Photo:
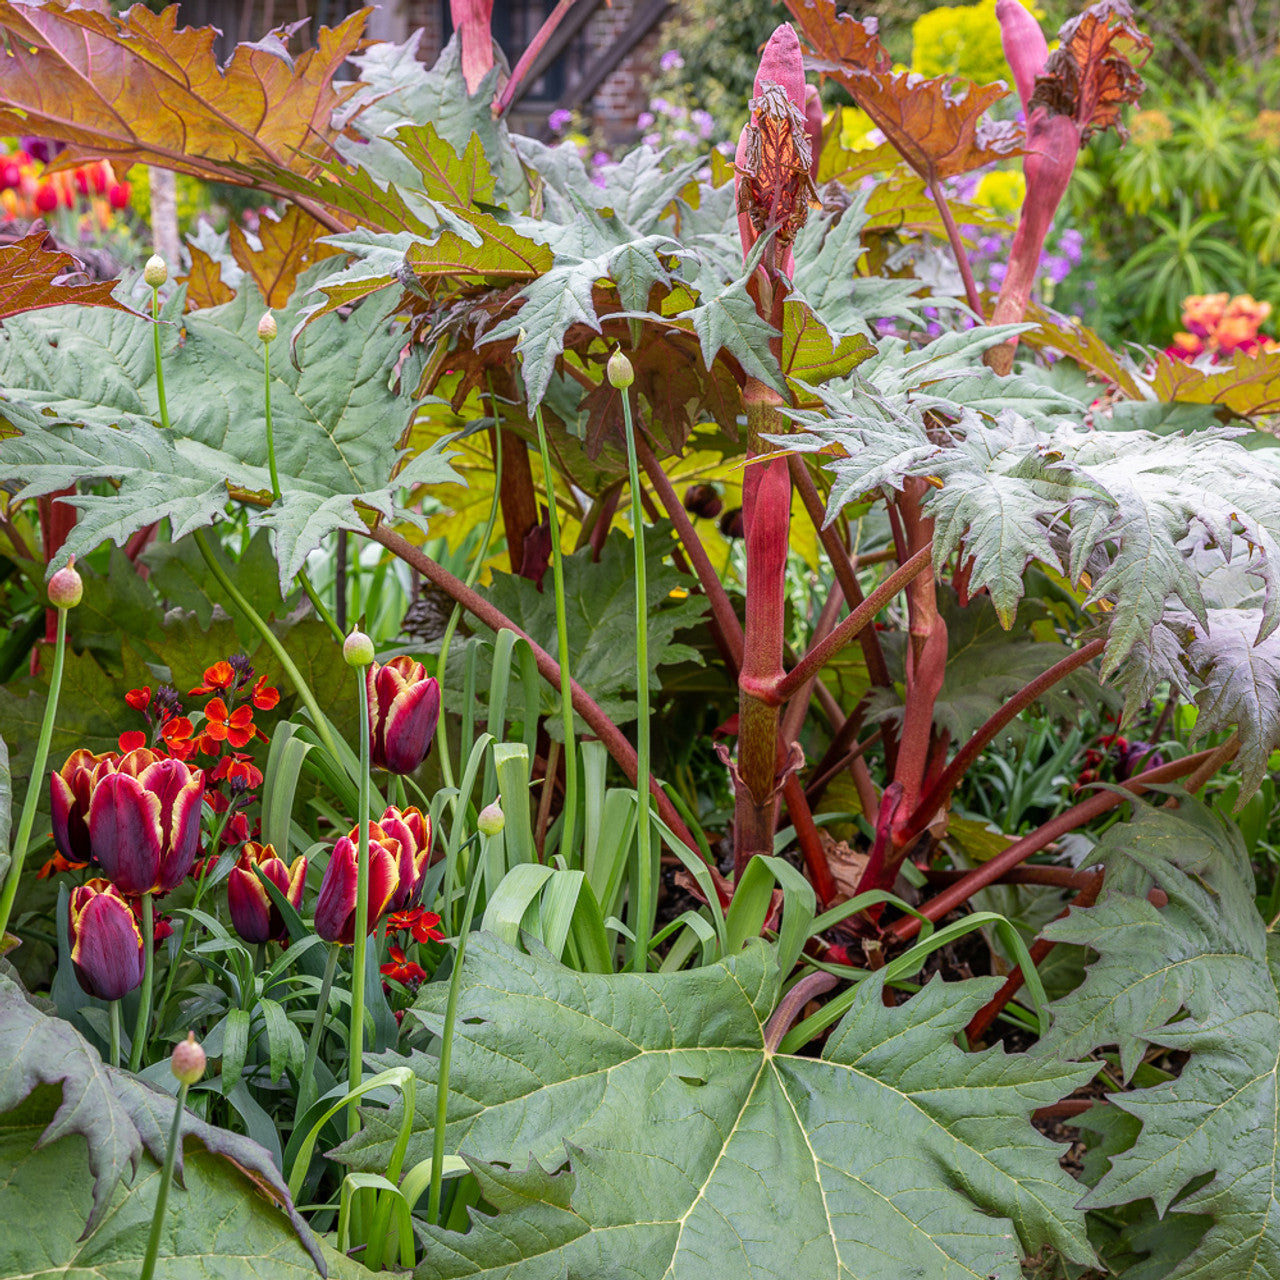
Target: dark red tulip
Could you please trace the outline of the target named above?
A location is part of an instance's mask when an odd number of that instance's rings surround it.
[[[316,905],[315,928],[318,935],[326,941],[349,945],[354,942],[358,870],[357,865],[358,845],[355,839],[345,836],[337,841],[325,870]],[[383,833],[377,823],[370,825],[368,914],[366,920],[366,933],[373,932],[399,886],[399,843]]]
[[[145,748],[128,753],[116,764],[105,760],[95,770],[88,819],[92,854],[109,879],[126,895],[166,894],[184,880],[194,864],[199,848],[201,810],[205,784],[203,772],[175,759],[159,757]]]
[[[385,834],[400,843],[399,884],[388,909],[394,912],[403,910],[415,903],[421,890],[430,858],[432,842],[432,820],[415,806],[402,811],[394,806],[389,806],[377,824]],[[358,834],[353,830],[352,839]]]
[[[142,934],[132,909],[117,888],[105,879],[98,878],[76,888],[70,896],[69,923],[73,966],[80,985],[89,995],[106,1000],[118,1000],[141,984],[144,970],[144,946]]]
[[[98,765],[105,761],[118,762],[119,756],[113,752],[94,754],[85,749],[78,749],[69,756],[62,769],[52,774],[50,780],[51,814],[55,844],[60,854],[70,863],[83,865],[89,862],[91,855],[90,837],[87,822],[94,773]]]
[[[372,663],[366,671],[369,706],[371,758],[374,765],[397,774],[408,774],[417,769],[426,757],[436,730],[440,707],[439,685],[435,678],[427,677],[424,665],[402,654],[384,665]]]
[[[301,908],[308,859],[301,854],[289,867],[277,855],[272,845],[248,842],[228,877],[228,902],[233,926],[244,941],[256,945],[271,941],[284,941],[288,931],[279,908],[274,904],[256,872],[255,867],[274,885],[295,909]]]

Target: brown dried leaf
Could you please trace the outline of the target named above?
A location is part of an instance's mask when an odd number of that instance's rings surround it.
[[[120,16],[87,7],[0,0],[0,26],[9,36],[7,56],[0,60],[0,133],[46,135],[68,142],[76,156],[105,157],[126,163],[146,162],[209,179],[246,184],[246,170],[260,164],[311,173],[318,167],[311,157],[335,137],[332,115],[359,87],[334,85],[342,64],[359,45],[368,9],[357,11],[335,29],[321,28],[314,48],[293,59],[278,33],[238,47],[225,69],[216,62],[214,28],[177,28],[177,4],[155,14],[139,3]]]
[[[1059,30],[1060,46],[1049,58],[1044,71],[1038,78],[1027,111],[1042,105],[1055,114],[1070,116],[1080,129],[1083,142],[1094,134],[1112,127],[1125,136],[1120,114],[1123,106],[1136,102],[1146,87],[1131,59],[1142,65],[1151,51],[1152,41],[1134,23],[1132,9],[1126,0],[1100,0]]]
[[[267,211],[259,221],[258,233],[262,248],[254,252],[238,222],[230,225],[230,245],[236,262],[254,280],[268,308],[278,309],[284,307],[292,293],[298,276],[317,261],[334,255],[339,251],[316,240],[327,232],[316,220],[295,205],[290,205],[282,218]]]
[[[178,281],[187,285],[185,307],[187,311],[210,308],[233,300],[236,294],[222,279],[220,264],[198,246],[188,243],[193,263],[189,275],[178,277]]]
[[[1009,92],[1002,84],[977,85],[946,76],[927,79],[905,71],[893,71],[891,58],[869,26],[835,10],[835,0],[786,0],[787,6],[816,56],[806,64],[844,86],[908,163],[927,180],[963,173],[1016,153],[1023,139],[1015,126],[994,124],[983,119],[985,111]]]
[[[27,311],[70,304],[101,306],[128,312],[130,308],[111,297],[118,281],[72,284],[69,279],[82,274],[79,262],[67,253],[45,245],[52,243],[43,227],[38,226],[21,239],[0,248],[0,319]]]

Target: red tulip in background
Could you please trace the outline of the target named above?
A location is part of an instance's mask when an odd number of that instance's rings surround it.
[[[349,945],[354,942],[358,868],[357,863],[358,846],[355,838],[344,836],[337,841],[324,874],[316,905],[315,926],[317,934],[326,941]],[[370,824],[368,912],[365,933],[372,933],[389,905],[399,886],[400,843],[386,835],[378,824]]]
[[[440,693],[437,679],[427,676],[423,664],[402,654],[384,665],[373,663],[367,669],[366,675],[369,703],[371,758],[373,765],[397,774],[408,774],[417,769],[426,757],[436,730],[440,707]]]
[[[142,934],[133,911],[119,890],[106,879],[91,880],[73,890],[69,903],[69,931],[72,947],[71,957],[79,984],[89,995],[106,1000],[117,1000],[141,985],[144,968],[144,947]]]
[[[143,747],[116,761],[103,760],[94,771],[87,823],[93,857],[111,880],[124,894],[168,893],[188,875],[196,859],[199,844],[201,811],[205,788],[204,774],[179,760],[161,757]]]
[[[233,926],[244,941],[257,946],[270,941],[283,941],[287,936],[287,929],[282,915],[259,878],[258,870],[272,883],[295,909],[300,909],[305,883],[307,860],[302,854],[289,866],[278,856],[272,845],[247,842],[228,878],[228,902]]]

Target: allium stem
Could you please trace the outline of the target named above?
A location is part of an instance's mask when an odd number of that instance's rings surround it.
[[[149,1034],[154,976],[154,907],[153,894],[149,892],[142,895],[144,962],[143,978],[139,996],[139,1005],[131,1049],[129,1070],[136,1073],[141,1069],[144,1051]]]
[[[546,496],[551,545],[557,627],[557,648],[560,671],[562,728],[563,732],[565,769],[565,789],[560,853],[568,859],[572,858],[574,830],[576,814],[578,761],[574,734],[571,677],[563,565],[559,520],[555,498],[554,479],[540,404],[535,411],[535,415]],[[552,778],[548,777],[544,784],[550,793]],[[632,442],[633,437],[629,429],[628,440]]]
[[[281,495],[274,444],[271,398],[270,345],[263,341],[264,395],[264,408],[265,430],[269,470],[273,499],[278,503],[281,499]]]
[[[0,939],[4,934],[10,919],[36,814],[39,794],[46,786],[45,773],[57,710],[64,667],[68,610],[60,607],[57,611],[57,631],[49,691],[23,807],[0,897]]]
[[[369,892],[369,837],[370,747],[368,693],[364,667],[356,671],[359,704],[358,729],[360,740],[360,767],[357,821],[358,832],[357,886],[353,948],[351,1016],[348,1045],[349,1063],[349,1088],[354,1091],[363,1081],[364,1004],[368,941],[367,923]],[[358,1102],[353,1101],[348,1111],[348,1134],[353,1137],[360,1129]]]
[[[454,962],[447,997],[438,1071],[435,1124],[433,1134],[433,1154],[429,1188],[427,1219],[429,1223],[438,1224],[440,1207],[451,1054],[466,940],[470,930],[479,886],[483,878],[477,871],[473,875],[455,948]],[[497,836],[484,836],[486,847]]]
[[[635,432],[629,391],[624,388],[621,395],[625,423],[633,532],[637,669],[637,719],[636,742],[637,764],[637,863],[635,915],[632,922],[635,941],[632,962],[637,971],[645,973],[654,913],[654,889],[651,860],[650,779],[650,724],[646,562],[643,515]]]
[[[172,1180],[178,1146],[181,1140],[181,1125],[189,1086],[184,1081],[180,1085],[159,1185],[148,1239],[139,1280],[152,1280],[154,1272],[167,1204],[169,1189]]]
[[[157,286],[152,288],[152,307],[154,363],[159,407],[162,428],[170,429],[170,423],[165,388],[162,362],[159,314],[160,308]]]

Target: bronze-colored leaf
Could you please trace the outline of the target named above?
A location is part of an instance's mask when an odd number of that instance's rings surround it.
[[[193,261],[189,275],[178,277],[178,282],[187,284],[186,311],[210,308],[233,300],[236,294],[222,279],[220,264],[196,244],[187,243]]]
[[[1242,417],[1251,418],[1280,412],[1280,352],[1261,352],[1254,354],[1237,353],[1229,362],[1206,370],[1162,353],[1157,359],[1152,379],[1152,388],[1159,401],[1222,406]]]
[[[787,6],[816,56],[807,65],[843,85],[908,163],[927,180],[964,173],[1016,153],[1023,139],[1017,127],[984,120],[985,111],[1009,92],[1002,84],[976,85],[947,76],[926,78],[892,68],[892,60],[871,27],[835,10],[835,0],[786,0]]]
[[[254,165],[281,166],[306,174],[317,169],[316,155],[335,136],[332,115],[359,87],[354,83],[339,88],[335,82],[342,64],[359,45],[368,9],[358,11],[334,29],[321,28],[314,48],[292,58],[277,32],[252,45],[240,44],[227,65],[220,68],[214,50],[215,29],[177,28],[177,4],[155,14],[139,3],[122,15],[52,0],[42,5],[0,0],[0,27],[9,35],[7,56],[0,60],[0,133],[48,135],[71,144],[71,158],[86,156],[150,163],[205,178],[243,184]]]
[[[339,251],[316,240],[327,232],[308,214],[295,205],[290,205],[281,218],[267,211],[260,219],[258,233],[262,248],[256,251],[251,247],[243,230],[235,221],[230,225],[230,245],[236,262],[253,279],[269,308],[283,308],[292,294],[298,276],[317,261],[334,255]]]
[[[1033,303],[1027,309],[1026,318],[1038,326],[1022,335],[1022,340],[1037,350],[1052,349],[1075,360],[1080,366],[1095,373],[1121,389],[1130,399],[1143,399],[1144,395],[1131,364],[1118,355],[1099,335],[1076,319],[1064,316]]]
[[[27,311],[70,304],[106,307],[127,312],[131,309],[111,297],[118,281],[72,283],[75,277],[82,274],[80,264],[68,253],[46,246],[48,235],[44,228],[36,228],[22,239],[0,248],[0,319]]]
[[[1128,0],[1100,0],[1059,29],[1060,47],[1051,54],[1028,103],[1028,112],[1041,105],[1057,115],[1069,115],[1080,129],[1083,142],[1093,134],[1113,127],[1124,136],[1125,132],[1120,116],[1122,107],[1137,101],[1145,86],[1132,60],[1144,63],[1152,48],[1152,40],[1136,27]]]

